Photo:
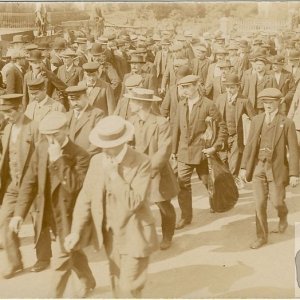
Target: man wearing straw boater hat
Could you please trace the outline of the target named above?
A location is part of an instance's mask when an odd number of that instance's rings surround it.
[[[119,116],[108,116],[101,120],[92,131],[90,135],[91,143],[102,149],[102,153],[93,156],[81,191],[77,199],[73,215],[73,221],[70,235],[65,239],[65,246],[70,252],[85,233],[85,226],[91,218],[96,230],[99,246],[104,245],[109,262],[110,276],[114,296],[120,298],[136,298],[141,297],[141,293],[145,284],[150,255],[157,249],[158,244],[154,220],[149,206],[148,197],[151,179],[151,162],[147,156],[134,150],[126,144],[132,139],[134,134],[134,126]]]
[[[170,200],[177,196],[179,190],[176,178],[170,166],[169,161],[171,154],[172,142],[169,123],[165,118],[154,112],[152,105],[161,101],[161,98],[155,96],[152,90],[139,88],[135,88],[124,96],[129,99],[129,103],[132,115],[129,121],[135,126],[135,138],[133,144],[136,150],[149,156],[151,160],[151,169],[152,171],[151,178],[150,201],[158,206],[161,214],[162,238],[160,246],[161,250],[169,249],[171,243],[174,233],[176,219],[175,210]]]
[[[29,164],[28,170],[25,174],[21,184],[14,214],[9,226],[11,230],[17,233],[28,212],[30,207],[35,199],[35,211],[36,215],[34,226],[36,236],[35,241],[36,245],[40,244],[42,236],[51,228],[53,232],[58,238],[59,247],[60,251],[53,256],[53,276],[48,284],[49,288],[49,298],[59,298],[63,296],[69,276],[73,270],[76,274],[80,282],[80,286],[76,292],[79,297],[85,297],[88,292],[95,287],[96,283],[88,264],[85,254],[80,250],[75,250],[69,255],[64,247],[64,239],[70,232],[73,208],[78,194],[82,186],[83,181],[85,177],[89,162],[89,154],[83,149],[72,142],[68,136],[67,118],[64,112],[52,111],[40,122],[38,126],[41,137],[40,141],[36,147]]]
[[[228,74],[225,78],[224,84],[226,92],[220,95],[216,100],[216,105],[226,123],[228,131],[228,137],[226,151],[221,153],[225,155],[224,159],[228,162],[229,168],[234,177],[238,187],[244,186],[238,177],[242,155],[244,147],[243,114],[247,115],[251,119],[255,116],[255,111],[250,101],[241,95],[240,90],[240,83],[237,75],[233,74]]]

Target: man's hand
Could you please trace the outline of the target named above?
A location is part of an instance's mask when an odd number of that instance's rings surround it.
[[[291,176],[289,182],[290,186],[292,187],[296,187],[299,183],[299,177],[293,176]]]
[[[214,147],[210,147],[210,148],[203,149],[202,152],[208,157],[216,152],[216,149]]]
[[[78,242],[79,242],[80,236],[78,233],[72,233],[68,235],[65,239],[64,244],[64,248],[65,248],[67,252],[71,252],[75,247]]]
[[[245,169],[241,169],[239,173],[239,177],[242,181],[247,182],[246,177],[246,170]]]
[[[18,233],[23,222],[23,218],[19,216],[17,216],[13,217],[10,221],[9,226],[10,230],[16,233]]]
[[[49,144],[48,148],[49,160],[52,162],[56,161],[56,160],[62,156],[62,150],[60,144],[58,143],[56,139],[48,139]]]

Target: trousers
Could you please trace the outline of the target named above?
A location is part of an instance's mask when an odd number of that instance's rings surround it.
[[[268,169],[267,163],[259,161],[255,168],[253,176],[253,190],[255,202],[256,220],[256,233],[258,238],[268,239],[268,233],[267,210],[267,201],[269,197],[278,213],[278,218],[282,219],[287,217],[288,211],[287,207],[285,203],[285,187],[283,184],[279,184],[273,181],[268,181],[267,177]]]

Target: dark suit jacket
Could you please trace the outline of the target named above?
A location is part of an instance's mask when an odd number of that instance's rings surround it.
[[[203,60],[199,60],[198,58],[194,58],[191,63],[192,67],[192,73],[195,75],[199,76],[202,83],[205,84],[208,72],[209,64],[210,66],[210,61],[206,58]]]
[[[162,76],[163,76],[165,70],[169,60],[171,59],[171,55],[168,51],[167,56],[165,67],[165,69],[162,69],[162,52],[161,50],[157,52],[155,57],[154,64],[156,68],[157,73],[157,77]]]
[[[299,158],[297,137],[294,122],[281,114],[277,114],[276,117],[275,127],[276,125],[274,139],[272,145],[272,160],[271,167],[275,183],[287,185],[289,184],[289,176],[299,176]],[[260,145],[260,137],[263,124],[266,115],[262,113],[253,118],[250,129],[248,140],[244,150],[243,156],[241,164],[241,169],[246,169],[246,177],[247,181],[251,181],[256,164]],[[287,158],[287,153],[289,154],[289,158]]]
[[[103,111],[97,108],[92,107],[89,105],[77,121],[75,127],[71,126],[71,122],[74,121],[74,113],[72,109],[67,112],[68,125],[69,129],[69,136],[72,141],[84,149],[90,154],[92,155],[99,152],[100,148],[96,147],[90,143],[89,139],[89,135],[92,129],[93,129],[100,119],[104,117],[105,115]]]
[[[68,86],[76,86],[83,78],[83,69],[80,67],[73,66],[69,72],[66,70],[66,66],[65,65],[61,65],[63,66],[60,66],[57,73],[57,77],[62,81]]]
[[[110,85],[102,80],[98,79],[95,86],[88,95],[89,99],[89,104],[94,107],[101,109],[105,114],[106,115],[112,115],[114,112],[116,107],[116,103],[113,91]],[[78,83],[78,85],[85,85],[86,87],[86,83],[85,80],[84,80]]]
[[[202,160],[206,158],[202,151],[202,150],[211,146],[211,145],[205,145],[205,141],[203,139],[203,135],[207,128],[206,121],[206,117],[211,117],[216,123],[217,130],[216,137],[212,145],[217,149],[217,151],[222,149],[227,136],[227,128],[225,122],[224,122],[220,113],[215,105],[212,101],[205,97],[200,96],[200,100],[194,106],[189,121],[187,120],[188,112],[188,106],[187,101],[183,100],[179,102],[177,109],[176,121],[173,133],[173,146],[172,153],[177,153],[178,161],[180,161],[189,164],[200,164]]]
[[[22,94],[23,92],[23,87],[24,75],[19,69],[19,68],[14,65],[6,71],[6,93],[8,94],[15,93]]]
[[[244,148],[243,126],[242,115],[245,114],[251,119],[256,115],[255,111],[251,103],[248,99],[244,98],[240,95],[238,95],[235,106],[236,108],[235,119],[236,117],[236,128],[238,145],[240,152],[242,152]],[[226,111],[225,110],[227,103],[227,95],[228,94],[224,93],[217,98],[215,103],[221,114],[224,120],[225,120],[225,115]]]
[[[149,116],[141,128],[139,122],[140,119],[138,115],[134,115],[128,120],[134,125],[136,134],[135,135],[135,149],[140,152],[148,155],[151,161],[152,179],[152,183],[156,180],[160,181],[157,185],[153,184],[151,186],[151,190],[158,186],[161,197],[160,199],[150,199],[154,202],[158,202],[166,200],[170,200],[178,194],[178,187],[176,178],[169,163],[169,161],[171,154],[172,145],[169,121],[163,117],[150,112]],[[143,134],[138,134],[141,129]],[[160,173],[160,178],[156,177]]]
[[[23,116],[22,126],[19,135],[17,143],[17,151],[18,161],[20,169],[20,184],[27,169],[33,152],[35,147],[35,144],[38,140],[38,134],[37,125],[25,116]],[[2,196],[5,192],[7,185],[9,177],[9,145],[12,127],[12,123],[8,123],[4,129],[2,140],[2,153],[0,163],[0,192]]]
[[[165,72],[163,74],[162,82],[161,87],[166,89],[167,85],[169,85],[170,86],[175,84],[176,82],[176,76],[173,63],[173,60],[170,59],[167,64],[167,66]]]
[[[205,88],[205,93],[208,98],[213,100],[215,101],[218,97],[220,95],[225,92],[225,88],[222,84],[220,75],[212,79],[212,81],[207,82],[207,84]]]
[[[158,241],[156,232],[154,219],[149,206],[148,197],[149,186],[151,178],[151,164],[149,158],[145,155],[134,150],[129,147],[122,162],[119,165],[119,170],[126,168],[128,172],[119,172],[113,180],[109,178],[109,170],[105,169],[103,161],[103,154],[101,153],[92,157],[86,177],[81,191],[77,199],[73,215],[72,233],[77,233],[82,236],[86,234],[86,226],[92,218],[98,241],[100,248],[103,244],[103,203],[106,202],[106,211],[112,212],[110,215],[106,214],[118,246],[117,251],[120,253],[130,255],[130,257],[147,257],[158,248]]]
[[[15,216],[20,216],[25,218],[32,203],[36,196],[36,220],[34,224],[36,243],[39,239],[44,218],[44,210],[46,202],[45,195],[47,194],[51,195],[51,202],[52,204],[56,228],[51,228],[57,232],[62,240],[69,234],[72,220],[72,214],[77,195],[80,190],[85,177],[89,162],[89,154],[80,147],[69,141],[63,149],[63,155],[54,162],[48,162],[48,142],[44,138],[36,147],[29,165],[28,169],[25,174],[21,185],[18,198],[15,209]],[[46,183],[46,178],[48,171],[51,182],[51,191]]]

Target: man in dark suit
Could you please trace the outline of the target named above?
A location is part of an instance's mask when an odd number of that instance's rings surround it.
[[[19,188],[21,184],[29,162],[38,139],[38,134],[36,126],[21,112],[21,104],[22,94],[6,94],[1,97],[0,111],[8,118],[8,122],[4,130],[2,141],[2,152],[0,164],[0,179],[1,177],[0,189],[1,199],[3,196],[2,206],[0,212],[0,224],[1,234],[3,238],[3,247],[5,252],[6,262],[2,266],[6,266],[2,276],[7,279],[13,277],[15,273],[23,269],[22,256],[19,247],[19,237],[12,231],[8,227],[10,220],[13,216],[16,203],[19,192]],[[37,272],[41,271],[49,265],[51,256],[51,241],[49,231],[41,238],[43,242],[36,249],[37,258],[38,260],[31,270]]]
[[[50,62],[51,64],[51,71],[55,74],[57,74],[58,69],[62,64],[63,66],[63,61],[60,55],[66,48],[65,40],[61,38],[57,38],[54,42],[53,47],[53,51],[51,54]]]
[[[251,103],[248,99],[243,97],[240,93],[240,83],[237,75],[233,74],[229,74],[224,78],[226,79],[224,83],[226,91],[226,93],[221,94],[216,100],[216,105],[220,112],[226,124],[228,131],[228,139],[226,145],[225,152],[220,152],[220,154],[224,154],[225,157],[221,157],[229,164],[229,168],[235,179],[238,187],[242,186],[239,180],[238,176],[240,168],[241,160],[244,148],[243,116],[245,114],[251,119],[255,116],[255,111]]]
[[[17,93],[18,94],[23,94],[24,69],[26,63],[25,56],[25,52],[21,50],[14,50],[13,52],[12,50],[11,58],[14,63],[7,71],[6,74],[6,93],[9,94]]]
[[[71,142],[67,135],[68,130],[67,125],[67,119],[65,114],[61,112],[51,112],[39,123],[39,132],[43,137],[38,145],[37,145],[30,161],[28,169],[25,174],[20,188],[15,210],[14,215],[10,223],[10,229],[17,233],[27,213],[36,196],[36,216],[34,226],[36,239],[35,240],[36,244],[41,243],[41,237],[45,231],[51,228],[55,235],[57,235],[60,247],[60,253],[57,257],[53,258],[54,268],[53,277],[48,283],[50,294],[50,298],[57,298],[62,297],[69,277],[72,269],[77,274],[82,286],[78,292],[78,297],[84,297],[90,289],[95,288],[95,280],[89,267],[85,254],[81,251],[74,251],[70,254],[67,253],[63,245],[64,239],[70,232],[72,219],[72,214],[77,195],[80,190],[85,177],[89,162],[89,155],[85,150]]]
[[[151,188],[149,192],[150,201],[155,203],[159,208],[161,216],[162,232],[162,240],[160,246],[161,250],[165,250],[170,247],[174,233],[176,218],[175,210],[170,200],[178,195],[178,186],[176,178],[169,163],[172,148],[172,144],[170,126],[169,122],[161,116],[155,113],[152,109],[152,104],[156,102],[160,102],[161,98],[154,96],[154,91],[141,88],[135,88],[130,92],[124,96],[130,99],[129,105],[133,114],[129,120],[134,126],[135,130],[134,147],[136,150],[149,156],[151,160],[151,168],[152,172],[151,179]]]
[[[184,99],[178,103],[176,123],[173,133],[173,145],[172,154],[173,158],[177,158],[178,164],[178,178],[180,187],[180,191],[178,197],[179,204],[181,211],[181,218],[177,224],[176,228],[180,229],[192,222],[192,201],[191,178],[194,168],[199,176],[206,188],[208,183],[208,164],[206,156],[214,153],[222,148],[227,136],[227,132],[226,125],[220,113],[213,102],[199,93],[199,78],[194,75],[188,75],[177,82],[178,86],[178,95]],[[209,117],[216,122],[217,132],[215,139],[210,146],[205,144],[204,135],[207,127],[205,122],[207,117]]]
[[[78,37],[75,42],[78,45],[77,54],[79,58],[79,66],[82,67],[82,65],[89,62],[89,61],[88,57],[86,53],[87,53],[87,38],[83,37]]]
[[[276,88],[280,90],[283,96],[281,100],[281,105],[280,110],[287,116],[296,88],[294,79],[291,73],[282,68],[283,67],[285,63],[285,59],[283,56],[275,55],[272,59],[272,71],[270,71],[273,80],[272,87]]]
[[[98,108],[92,107],[89,103],[88,97],[86,93],[87,87],[82,85],[83,86],[71,86],[67,88],[65,92],[67,93],[70,105],[70,109],[67,113],[67,123],[69,130],[68,134],[71,141],[78,145],[87,151],[91,156],[99,152],[99,148],[91,144],[89,140],[89,135],[91,131],[95,126],[98,122],[101,119],[105,116],[104,112]]]
[[[61,55],[64,64],[58,68],[57,77],[62,81],[68,86],[73,86],[78,85],[78,84],[83,78],[83,70],[81,67],[77,66],[74,65],[74,60],[77,56],[75,52],[74,51],[70,49],[66,49]]]
[[[95,62],[91,62],[83,65],[84,73],[84,80],[77,85],[83,85],[87,87],[87,93],[89,100],[89,104],[94,107],[101,109],[106,115],[110,115],[114,113],[116,106],[116,102],[113,91],[111,85],[99,78],[99,63]]]
[[[151,176],[151,165],[149,157],[134,150],[126,144],[134,136],[134,128],[132,124],[118,116],[108,116],[100,121],[91,133],[90,138],[91,142],[102,149],[102,153],[96,154],[91,160],[85,180],[74,209],[71,233],[65,240],[65,247],[70,251],[76,247],[80,240],[86,233],[86,224],[92,219],[98,239],[99,247],[104,246],[107,254],[113,294],[114,298],[141,298],[147,277],[147,272],[150,256],[158,247],[158,243],[154,220],[148,199]]]
[[[267,202],[269,197],[278,213],[279,221],[277,232],[284,233],[288,226],[287,218],[288,210],[285,201],[285,190],[287,185],[296,186],[299,180],[299,160],[298,145],[294,122],[278,112],[282,93],[277,88],[267,88],[259,93],[258,98],[263,104],[265,112],[258,115],[253,118],[247,143],[244,150],[241,166],[240,177],[248,182],[252,181],[255,202],[256,214],[256,229],[257,239],[249,246],[253,249],[259,248],[268,242]],[[286,157],[288,152],[289,158]]]

